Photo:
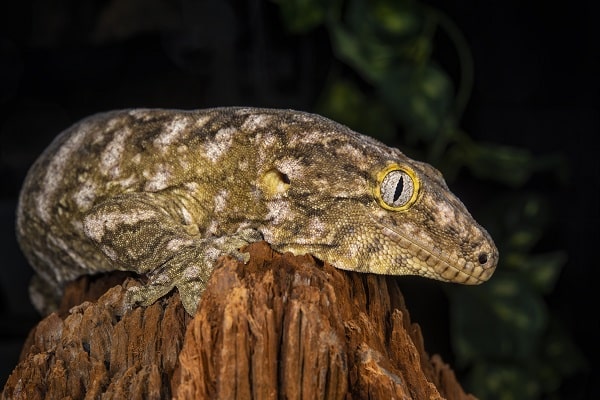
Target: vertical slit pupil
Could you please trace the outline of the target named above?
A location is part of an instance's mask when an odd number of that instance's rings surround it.
[[[401,176],[397,183],[395,190],[395,192],[393,198],[393,202],[395,203],[400,197],[403,191],[404,182],[403,181],[403,176]]]

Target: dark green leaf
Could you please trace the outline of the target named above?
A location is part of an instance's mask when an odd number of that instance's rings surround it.
[[[317,26],[323,23],[330,2],[321,0],[272,0],[279,4],[280,10],[285,26],[290,32],[297,33],[304,33],[313,29]]]
[[[478,363],[469,375],[465,386],[479,398],[487,399],[526,400],[531,400],[538,399],[542,391],[541,386],[537,379],[536,373],[526,365],[504,365],[500,363]]]
[[[491,144],[477,144],[466,138],[461,138],[449,151],[448,157],[457,165],[465,165],[473,174],[481,179],[491,179],[515,187],[523,186],[534,173],[543,170],[554,170],[559,178],[563,181],[566,170],[564,159],[555,155],[542,156],[534,157],[527,149]]]
[[[355,69],[369,82],[379,81],[385,72],[392,67],[393,61],[393,52],[389,47],[375,40],[371,40],[367,37],[358,35],[339,24],[329,23],[332,40],[334,50],[340,59],[347,63]]]
[[[329,83],[326,87],[316,108],[319,113],[344,124],[359,132],[369,135],[385,142],[389,142],[393,139],[395,132],[393,121],[387,110],[377,99],[362,93],[358,87],[351,82],[346,80],[339,79]]]
[[[404,37],[418,34],[422,28],[423,22],[422,12],[413,1],[384,0],[382,1],[376,1],[373,8],[373,13],[377,22],[382,29],[396,37]]]
[[[521,254],[530,252],[545,233],[547,227],[552,221],[550,208],[547,200],[538,194],[530,193],[521,191],[517,194],[499,196],[491,200],[482,213],[485,217],[482,221],[497,239],[502,238],[498,243],[502,245],[502,253],[508,254],[509,252]]]
[[[504,264],[508,267],[522,272],[531,285],[540,293],[547,294],[553,290],[561,270],[567,259],[567,254],[563,251],[554,251],[552,252],[536,255],[529,255],[525,253],[510,253],[506,255]]]
[[[407,128],[410,140],[422,139],[431,142],[439,132],[448,116],[451,107],[453,90],[451,82],[444,72],[433,66],[425,66],[418,68],[407,66],[399,66],[380,77],[375,85],[398,120]]]
[[[514,359],[525,360],[532,356],[537,350],[540,335],[546,324],[547,318],[547,310],[540,296],[531,290],[526,281],[518,274],[497,270],[492,279],[484,285],[476,287],[453,287],[450,291],[451,298],[452,332],[453,346],[460,364],[465,365],[480,358],[491,359],[501,359],[509,356]]]

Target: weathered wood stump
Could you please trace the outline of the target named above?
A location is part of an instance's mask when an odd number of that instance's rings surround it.
[[[24,346],[20,361],[9,378],[2,393],[2,399],[106,398],[255,399],[474,399],[464,393],[453,372],[438,356],[430,357],[425,351],[419,326],[412,323],[394,278],[340,271],[309,256],[279,255],[263,242],[248,247],[251,257],[249,264],[243,265],[232,259],[222,258],[209,282],[194,319],[185,313],[176,291],[150,306],[127,310],[123,302],[124,289],[139,282],[122,274],[113,274],[100,278],[82,278],[66,289],[61,311],[45,318],[32,331]]]

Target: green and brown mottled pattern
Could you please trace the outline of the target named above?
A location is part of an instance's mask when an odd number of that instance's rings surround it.
[[[130,289],[129,301],[148,305],[177,286],[187,311],[192,315],[217,257],[227,253],[243,260],[247,255],[237,251],[242,245],[264,239],[280,252],[309,253],[341,269],[382,274],[413,275],[474,285],[489,279],[495,268],[499,254],[487,232],[475,222],[461,202],[450,192],[439,172],[429,165],[409,159],[399,151],[320,116],[291,110],[244,108],[217,108],[197,111],[142,109],[116,111],[91,116],[60,134],[33,165],[22,188],[17,217],[18,241],[37,274],[31,290],[33,302],[41,312],[51,311],[65,283],[82,275],[114,270],[130,270],[150,277],[146,286]],[[393,164],[415,176],[418,194],[404,210],[383,207],[377,196],[378,174]],[[410,187],[399,180],[388,198],[395,198]]]

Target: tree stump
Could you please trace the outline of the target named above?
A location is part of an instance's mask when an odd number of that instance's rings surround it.
[[[475,399],[463,391],[451,369],[437,356],[429,357],[425,350],[419,326],[411,322],[395,278],[341,271],[310,257],[275,253],[265,242],[248,245],[251,260],[245,265],[225,256],[220,259],[193,318],[185,313],[176,290],[151,306],[126,309],[123,298],[126,288],[140,282],[121,272],[98,278],[85,277],[67,286],[61,310],[46,317],[32,330],[24,346],[20,360],[4,387],[1,399],[108,398],[149,399],[426,399]]]

